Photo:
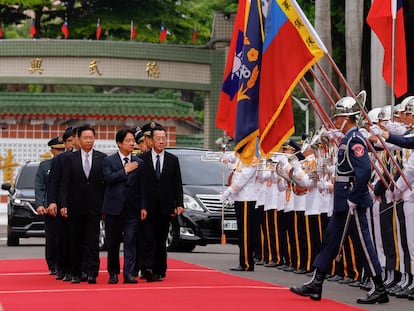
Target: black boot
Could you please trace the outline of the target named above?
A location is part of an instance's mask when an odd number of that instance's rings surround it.
[[[378,276],[373,277],[374,286],[375,286],[367,295],[366,297],[360,298],[357,299],[357,303],[362,304],[388,303],[389,302],[389,298],[386,291],[385,287],[380,275],[376,275]]]
[[[309,297],[313,300],[317,300],[317,301],[321,300],[322,288],[326,273],[321,272],[317,267],[311,280],[311,281],[304,284],[300,287],[296,287],[296,286],[290,288],[290,291],[298,295],[303,296]]]

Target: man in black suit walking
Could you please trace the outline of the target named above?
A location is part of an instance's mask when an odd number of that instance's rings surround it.
[[[99,271],[99,240],[100,222],[104,191],[104,183],[102,167],[103,160],[107,155],[94,149],[95,131],[91,126],[81,126],[78,130],[79,145],[81,149],[71,154],[67,157],[63,171],[61,189],[62,203],[62,207],[60,211],[63,217],[68,217],[69,221],[69,230],[71,257],[72,273],[72,283],[79,283],[82,270],[82,260],[88,277],[88,284],[94,284]]]
[[[142,268],[144,271],[144,276],[149,282],[154,281],[161,281],[166,274],[167,266],[167,260],[166,241],[171,217],[175,217],[183,212],[183,189],[179,162],[176,156],[164,150],[167,142],[167,137],[165,129],[159,124],[151,123],[151,135],[154,144],[150,152],[145,152],[142,156],[144,162],[145,190],[147,202],[146,208],[142,210],[141,217],[143,224],[144,244]]]
[[[124,283],[137,283],[137,280],[133,277],[136,261],[136,239],[141,210],[144,205],[143,186],[144,186],[143,171],[143,160],[131,154],[134,149],[135,142],[134,133],[131,129],[122,129],[117,132],[115,139],[119,149],[118,152],[107,157],[103,161],[103,172],[105,183],[105,193],[102,214],[104,214],[108,253],[108,272],[110,276],[108,283],[113,284],[118,283],[118,275],[120,272],[120,262],[119,255],[121,240],[124,244]]]

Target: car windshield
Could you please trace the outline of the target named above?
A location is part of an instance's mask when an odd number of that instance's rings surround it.
[[[38,168],[37,164],[36,166],[29,165],[31,166],[23,166],[16,181],[16,183],[15,187],[18,189],[32,189],[34,188],[35,180],[35,176]]]
[[[224,182],[227,183],[227,177],[229,173],[228,169],[221,162],[209,161],[203,161],[201,158],[202,153],[200,153],[195,155],[183,154],[182,155],[178,154],[177,155],[179,159],[183,185],[223,185],[223,168],[225,168],[224,175]]]

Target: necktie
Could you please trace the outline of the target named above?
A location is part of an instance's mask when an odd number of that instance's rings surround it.
[[[155,156],[157,157],[156,164],[156,168],[155,172],[156,172],[157,179],[160,179],[161,170],[160,167],[160,157],[159,155]]]
[[[129,161],[128,157],[124,157],[123,161],[124,159],[124,167]]]
[[[88,178],[90,173],[90,169],[89,154],[85,154],[84,168],[84,172],[86,177]]]

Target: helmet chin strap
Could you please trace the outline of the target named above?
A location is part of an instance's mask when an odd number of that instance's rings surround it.
[[[343,131],[343,130],[347,121],[349,120],[349,116],[348,116],[345,118],[344,119],[340,128],[339,129],[342,133]]]

